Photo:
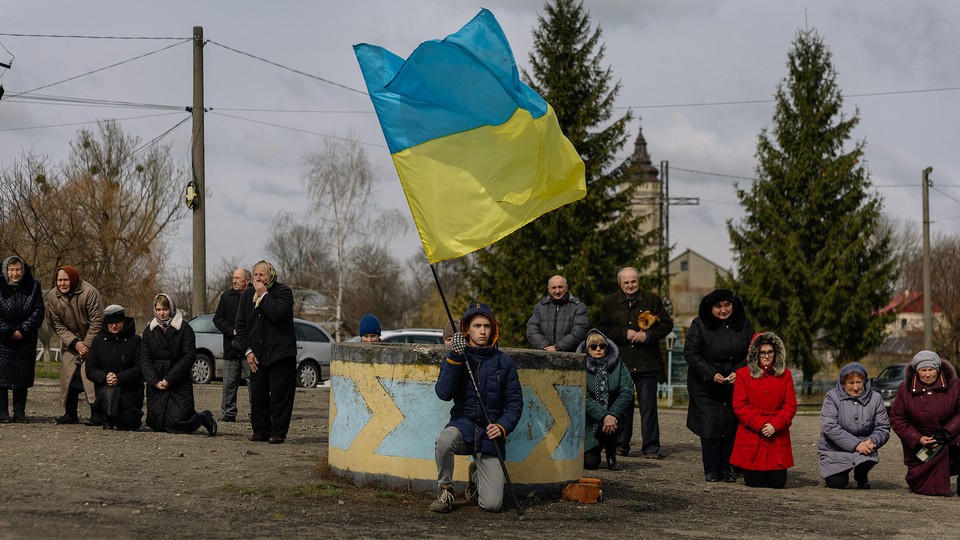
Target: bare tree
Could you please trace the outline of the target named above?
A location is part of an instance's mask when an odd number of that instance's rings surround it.
[[[70,158],[60,167],[53,166],[44,158],[28,155],[1,173],[4,189],[0,191],[0,243],[6,251],[20,254],[36,268],[36,274],[44,285],[59,265],[70,265],[79,268],[83,276],[90,279],[108,302],[129,305],[148,303],[156,291],[167,249],[166,239],[171,236],[184,209],[179,203],[183,169],[172,162],[169,147],[155,145],[141,146],[138,137],[126,135],[116,121],[101,121],[96,131],[81,129],[71,147]]]
[[[335,306],[336,339],[340,340],[344,322],[344,297],[347,290],[349,263],[357,257],[358,251],[386,245],[389,236],[384,234],[387,230],[394,235],[403,235],[406,229],[406,222],[398,211],[379,211],[377,203],[377,194],[372,168],[365,152],[359,143],[354,140],[327,138],[318,149],[305,157],[305,169],[302,179],[313,207],[312,215],[330,240],[335,282],[329,289]]]

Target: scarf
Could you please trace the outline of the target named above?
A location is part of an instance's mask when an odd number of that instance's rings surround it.
[[[170,325],[170,324],[174,317],[176,310],[175,302],[172,296],[165,293],[161,293],[155,296],[153,304],[154,304],[155,319],[158,325],[165,334]],[[167,319],[161,319],[157,313],[155,308],[157,300],[162,297],[167,299],[170,305],[169,313]]]
[[[277,275],[276,271],[273,265],[265,260],[261,260],[253,266],[254,271],[259,267],[263,266],[266,267],[267,273],[267,281],[264,285],[268,290],[273,286],[276,281]],[[253,302],[256,308],[258,306],[262,297],[259,293],[255,292],[253,296]]]
[[[591,357],[587,360],[596,365],[595,386],[595,400],[607,410],[609,399],[608,374],[606,367],[607,356],[602,357],[604,358],[595,359]],[[591,424],[590,429],[595,433],[599,433],[600,425],[598,421],[594,420]]]

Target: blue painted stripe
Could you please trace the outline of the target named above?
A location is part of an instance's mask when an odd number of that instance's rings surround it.
[[[448,421],[448,417],[436,414],[440,399],[435,397],[434,388],[435,383],[431,381],[419,381],[388,379],[379,379],[379,382],[403,416],[403,420],[387,435],[375,450],[376,454],[387,456],[431,460],[435,459],[435,440]],[[428,398],[432,395],[433,399]]]
[[[582,386],[574,386],[554,385],[567,411],[570,421],[567,429],[552,457],[553,460],[571,460],[580,459],[580,454],[584,439],[585,421],[585,412],[584,390]]]
[[[333,394],[336,407],[336,414],[330,429],[329,440],[330,446],[344,450],[348,450],[359,433],[372,419],[372,412],[357,389],[353,380],[349,378],[340,376],[332,376],[331,381],[331,390]]]
[[[523,412],[514,432],[523,434],[517,437],[510,437],[506,452],[506,460],[514,462],[522,462],[526,460],[534,448],[544,439],[554,423],[554,419],[538,395],[527,386],[522,385],[524,405]]]

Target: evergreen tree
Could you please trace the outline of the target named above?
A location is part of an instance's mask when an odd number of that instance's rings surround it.
[[[815,31],[798,32],[788,56],[788,75],[777,87],[772,129],[763,129],[758,137],[756,178],[750,191],[738,191],[738,197],[747,214],[740,224],[727,223],[738,265],[737,277],[724,283],[740,293],[758,325],[758,329],[774,331],[784,339],[791,363],[802,368],[805,382],[813,379],[825,354],[833,355],[838,365],[861,358],[881,342],[885,320],[877,314],[890,297],[894,271],[888,230],[881,225],[882,200],[871,189],[869,174],[863,162],[864,143],[857,140],[848,151],[844,148],[859,120],[859,110],[849,119],[841,111],[843,101],[829,50]]]
[[[534,49],[530,55],[531,73],[522,73],[527,83],[553,107],[563,131],[586,163],[587,197],[547,214],[493,245],[477,253],[474,259],[466,293],[461,299],[487,302],[493,307],[501,327],[501,344],[508,346],[526,346],[525,327],[534,303],[544,296],[548,279],[555,274],[565,275],[573,293],[590,307],[591,320],[596,320],[603,297],[617,290],[616,271],[623,266],[647,267],[655,258],[641,254],[647,243],[655,241],[638,233],[639,219],[631,213],[630,202],[634,188],[620,189],[622,164],[615,164],[615,155],[626,141],[630,112],[612,121],[614,102],[620,88],[609,67],[603,67],[604,48],[600,26],[593,28],[581,2],[573,0],[557,0],[547,3],[534,32]]]

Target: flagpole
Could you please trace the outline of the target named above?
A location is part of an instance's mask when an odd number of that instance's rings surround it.
[[[509,491],[517,512],[518,517],[521,521],[525,519],[523,509],[518,499],[507,469],[504,457],[500,448],[496,441],[492,441],[500,465]],[[477,396],[477,400],[484,419],[489,426],[491,423],[486,407],[479,390],[477,382],[469,363],[465,358],[464,364]],[[434,264],[430,264],[431,269],[437,286],[440,297],[454,332],[459,331],[455,324],[451,311],[447,302]],[[503,433],[504,439],[507,433]]]

